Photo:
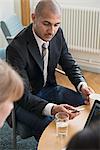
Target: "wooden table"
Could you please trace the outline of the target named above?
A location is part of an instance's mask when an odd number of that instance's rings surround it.
[[[84,105],[79,107],[83,107],[85,108],[83,112],[82,110],[80,113],[80,115],[79,115],[75,118],[69,121],[69,123],[68,136],[59,136],[61,137],[58,136],[57,138],[56,134],[55,123],[53,120],[44,131],[40,139],[38,146],[38,150],[62,150],[74,134],[84,128],[84,126],[90,111],[94,101],[91,101],[90,105]]]

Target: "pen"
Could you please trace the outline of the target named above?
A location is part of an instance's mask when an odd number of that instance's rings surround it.
[[[79,112],[84,110],[86,108],[82,107],[84,108],[78,108],[74,110],[70,111],[73,113]]]

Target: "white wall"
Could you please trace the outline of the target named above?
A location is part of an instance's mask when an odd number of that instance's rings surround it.
[[[14,0],[14,8],[15,12],[19,18],[21,22],[21,0]]]
[[[10,15],[14,13],[14,0],[0,0],[0,21],[5,19],[10,16]],[[0,47],[6,47],[7,46],[7,42],[5,38],[1,29],[0,30]]]
[[[66,5],[71,5],[83,7],[93,7],[100,8],[100,0],[57,0],[58,2],[65,6]]]
[[[0,20],[2,20],[6,18],[15,13],[16,13],[20,20],[21,18],[21,1],[19,0],[0,0]]]
[[[14,13],[14,0],[0,0],[0,20],[2,20],[9,16],[13,13]]]
[[[93,7],[100,8],[100,0],[57,0],[62,6],[69,5],[77,6],[84,7]],[[36,4],[36,3],[40,0],[31,0],[31,4],[32,2],[35,6]]]
[[[21,13],[20,4],[20,0],[0,0],[0,21],[3,20],[4,20],[13,14],[16,13],[20,20],[21,18]],[[0,47],[6,47],[7,46],[7,42],[5,38],[1,29],[0,30]]]

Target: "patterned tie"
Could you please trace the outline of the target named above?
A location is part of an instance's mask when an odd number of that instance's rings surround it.
[[[48,48],[46,43],[43,43],[42,48],[42,59],[44,59],[44,56],[45,58],[47,48]]]
[[[44,65],[43,68],[44,82],[44,86],[45,86],[47,78],[47,72],[48,58],[48,47],[47,43],[43,43],[42,48],[42,53],[43,65]]]

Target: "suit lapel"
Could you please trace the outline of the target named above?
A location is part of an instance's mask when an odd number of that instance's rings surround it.
[[[41,71],[43,71],[43,63],[39,49],[38,45],[34,36],[32,32],[32,26],[29,30],[31,31],[29,32],[28,33],[27,39],[28,41],[28,49],[35,60],[39,67],[40,67]]]
[[[55,42],[54,43],[52,39],[49,44],[49,59],[48,64],[49,68],[53,68],[55,64],[57,58],[55,58],[56,49]]]

